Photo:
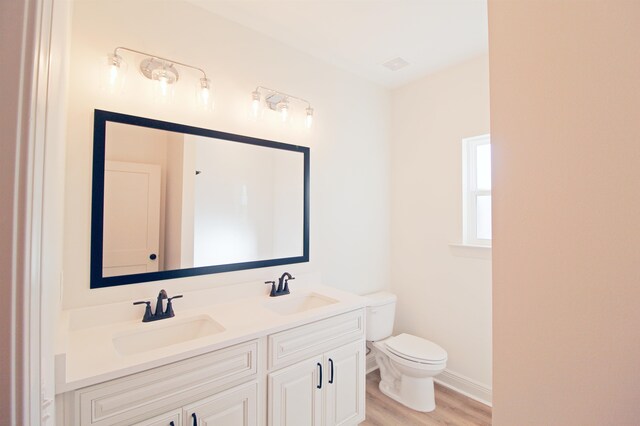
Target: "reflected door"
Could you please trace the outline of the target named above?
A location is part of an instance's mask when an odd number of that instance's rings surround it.
[[[123,162],[107,161],[105,165],[104,206],[104,230],[103,277],[159,271],[159,267],[160,195],[161,191],[160,174],[160,165]]]

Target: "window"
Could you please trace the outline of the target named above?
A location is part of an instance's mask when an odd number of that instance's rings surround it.
[[[491,155],[490,134],[463,139],[463,244],[473,245],[491,246],[492,233],[491,228]]]

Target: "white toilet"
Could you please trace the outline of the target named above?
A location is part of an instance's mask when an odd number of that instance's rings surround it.
[[[372,347],[381,375],[380,390],[387,396],[416,411],[429,412],[436,408],[435,403],[433,377],[442,372],[446,368],[447,352],[436,344],[425,339],[407,334],[401,334],[397,336],[391,336],[393,330],[396,302],[396,295],[386,292],[379,292],[367,295],[368,301],[366,325],[366,340],[372,342]]]

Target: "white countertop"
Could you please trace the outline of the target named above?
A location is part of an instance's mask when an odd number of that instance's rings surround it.
[[[294,327],[364,307],[367,303],[365,298],[330,287],[319,285],[305,284],[297,280],[291,283],[291,295],[270,298],[263,283],[251,283],[183,293],[184,297],[173,302],[176,317],[147,323],[141,323],[145,305],[132,306],[132,301],[64,311],[60,322],[56,355],[56,394],[62,393],[142,371],[202,354]],[[125,334],[165,327],[198,316],[207,316],[224,327],[224,331],[203,337],[130,355],[121,355],[114,346],[113,337]],[[335,300],[334,303],[301,312],[284,315],[269,309],[274,303],[304,297],[311,294]],[[156,295],[149,295],[154,309]],[[168,289],[169,297],[174,296]]]

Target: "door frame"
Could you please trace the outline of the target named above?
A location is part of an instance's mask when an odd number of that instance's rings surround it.
[[[3,255],[6,260],[0,266],[0,280],[5,291],[0,299],[0,321],[4,330],[0,332],[0,339],[8,349],[8,356],[0,358],[0,374],[5,378],[0,384],[0,408],[9,424],[41,425],[53,416],[43,418],[43,406],[53,407],[53,383],[47,384],[47,390],[43,391],[42,375],[41,294],[42,290],[43,214],[45,174],[45,147],[47,124],[47,100],[49,84],[51,36],[53,13],[53,0],[27,0],[13,3],[3,11],[2,24],[4,42],[0,43],[0,53],[7,63],[9,76],[3,83],[7,89],[1,102],[3,110],[2,126],[5,137],[3,153],[14,154],[0,156],[0,166],[11,176],[2,183],[3,202],[0,208],[5,224],[0,229],[0,238]],[[53,370],[53,358],[46,361]]]

